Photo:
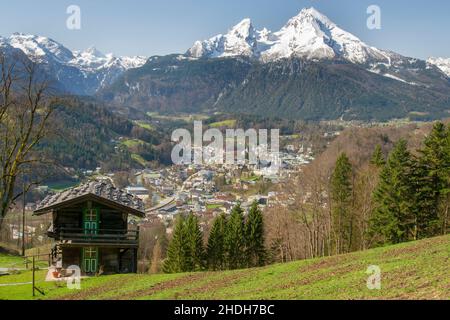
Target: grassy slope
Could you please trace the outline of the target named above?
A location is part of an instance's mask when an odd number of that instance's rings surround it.
[[[25,269],[27,265],[25,259],[23,258],[24,257],[7,254],[0,254],[0,268],[19,269]],[[42,257],[39,257],[41,258],[36,260],[36,265],[40,267],[45,267],[49,266],[47,261],[43,261]],[[34,253],[38,254],[35,250],[30,249],[26,251],[26,255],[30,255]],[[32,261],[29,257],[28,260],[28,267],[32,268],[31,267]],[[42,246],[41,250],[46,247]],[[1,280],[0,283],[2,283]]]
[[[212,128],[221,128],[223,127],[232,128],[236,126],[237,120],[236,120],[230,119],[232,120],[226,120],[218,122],[211,123],[209,126]]]
[[[24,267],[24,260],[22,257],[6,254],[0,254],[0,268],[20,268]]]
[[[82,291],[70,291],[53,283],[40,283],[40,287],[44,289],[47,295],[43,298],[84,299],[450,299],[450,235],[421,241],[333,257],[273,265],[262,268],[214,273],[210,272],[189,274],[163,275],[123,275],[107,276],[82,280]],[[11,287],[0,287],[0,299],[29,299],[31,290],[29,285]],[[368,276],[365,272],[369,265],[379,265],[382,271],[382,290],[367,290],[366,281]],[[23,281],[28,275],[22,274],[13,279],[18,282]],[[4,277],[0,277],[0,283],[13,282]]]

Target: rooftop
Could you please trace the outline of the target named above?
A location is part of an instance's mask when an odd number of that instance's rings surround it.
[[[139,216],[144,215],[145,209],[143,201],[137,197],[126,192],[126,191],[115,188],[112,184],[102,181],[90,181],[88,182],[53,195],[49,195],[40,202],[35,211],[35,214],[39,214],[47,212],[68,202],[76,201],[77,199],[92,196],[100,200],[105,200],[113,205],[117,205],[125,209],[131,209],[130,212]]]

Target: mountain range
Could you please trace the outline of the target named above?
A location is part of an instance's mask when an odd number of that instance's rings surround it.
[[[303,9],[297,16],[291,18],[278,32],[272,32],[265,28],[257,31],[248,17],[230,29],[226,35],[219,34],[205,41],[196,41],[192,47],[187,51],[187,55],[194,58],[212,58],[244,56],[255,59],[263,63],[267,63],[294,57],[310,60],[327,60],[340,59],[357,64],[369,64],[376,73],[381,65],[392,67],[405,62],[404,57],[391,51],[381,50],[368,45],[352,34],[340,28],[327,17],[313,8]],[[450,59],[438,58],[431,58],[426,62],[431,66],[435,66],[450,77]],[[410,58],[409,63],[416,63],[417,59]]]
[[[202,41],[197,41],[183,54],[149,57],[116,57],[112,54],[104,55],[93,48],[80,52],[74,52],[54,41],[44,37],[16,34],[8,38],[0,38],[0,47],[5,51],[19,50],[31,59],[43,64],[50,74],[54,75],[67,91],[76,94],[93,95],[113,106],[128,107],[165,113],[184,112],[217,112],[254,114],[310,120],[351,119],[370,120],[383,120],[408,117],[418,119],[431,119],[447,117],[450,111],[450,59],[432,58],[426,61],[401,55],[394,52],[373,47],[338,26],[327,17],[313,8],[302,10],[285,24],[280,30],[273,32],[266,29],[257,30],[247,17],[227,32]]]
[[[142,66],[146,61],[145,57],[138,56],[132,57],[116,57],[112,54],[103,54],[94,47],[92,47],[84,51],[72,51],[65,47],[61,44],[47,37],[15,33],[7,38],[0,37],[0,50],[10,55],[25,55],[28,59],[41,65],[50,77],[57,81],[59,86],[63,91],[74,94],[83,95],[93,95],[101,88],[105,87],[111,84],[124,72],[129,69]]]
[[[299,14],[289,20],[279,31],[273,32],[266,29],[256,30],[250,19],[244,19],[227,32],[202,41],[196,41],[185,54],[151,57],[144,66],[125,72],[114,84],[99,91],[98,97],[116,104],[134,106],[148,111],[169,112],[214,112],[243,113],[311,120],[353,119],[364,120],[388,120],[394,118],[434,119],[448,116],[450,109],[450,77],[445,59],[431,59],[427,61],[403,56],[394,52],[369,46],[358,38],[340,28],[328,18],[313,8],[301,10]]]

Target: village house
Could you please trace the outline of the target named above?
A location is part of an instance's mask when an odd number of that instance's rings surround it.
[[[110,274],[115,273],[133,273],[137,271],[137,256],[139,240],[139,227],[129,228],[128,220],[130,215],[141,218],[145,216],[145,209],[142,201],[137,197],[115,188],[109,183],[97,181],[92,181],[45,198],[34,211],[34,215],[52,214],[52,223],[47,235],[57,241],[51,255],[55,264],[58,260],[63,270],[73,265],[79,266],[84,274],[88,275],[100,273]]]
[[[140,199],[145,201],[150,195],[150,193],[148,189],[140,185],[136,185],[138,186],[130,186],[126,187],[125,191],[130,194],[131,194],[140,198]]]

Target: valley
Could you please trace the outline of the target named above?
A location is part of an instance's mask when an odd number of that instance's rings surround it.
[[[223,300],[380,299],[446,299],[450,297],[448,272],[450,208],[450,58],[432,54],[427,58],[402,54],[364,42],[367,33],[348,25],[353,34],[313,7],[302,9],[274,30],[256,27],[252,18],[245,18],[219,35],[217,27],[179,30],[177,37],[193,32],[203,38],[174,53],[147,56],[106,54],[92,46],[84,50],[74,50],[74,38],[62,36],[62,43],[44,35],[16,32],[0,38],[0,300],[132,300],[165,299]],[[119,52],[143,52],[127,46],[136,39],[157,46],[159,41],[174,42],[167,34],[184,26],[172,25],[155,36],[144,29],[109,44],[122,43]],[[37,259],[35,279],[45,295],[30,297],[31,258]],[[71,291],[64,281],[80,271],[82,290]],[[114,21],[125,30],[129,23]],[[385,44],[381,36],[370,39]],[[79,30],[79,42],[86,34]],[[188,308],[184,312],[198,312]]]

